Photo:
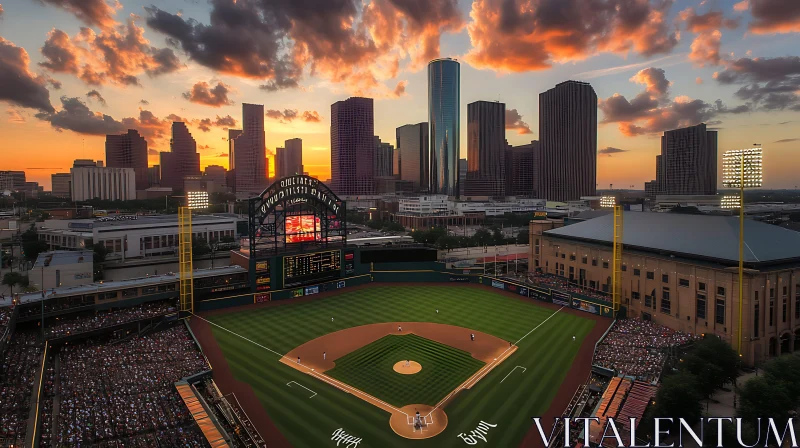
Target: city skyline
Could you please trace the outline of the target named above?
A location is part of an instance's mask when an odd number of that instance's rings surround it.
[[[396,127],[427,120],[427,61],[440,57],[455,57],[461,65],[460,158],[466,157],[466,104],[479,100],[506,102],[506,137],[512,146],[538,140],[538,94],[569,78],[591,82],[599,98],[597,180],[598,187],[634,185],[638,189],[655,177],[655,161],[663,131],[704,122],[719,133],[719,153],[760,143],[764,148],[764,188],[793,188],[796,153],[800,140],[796,127],[800,103],[795,92],[800,81],[800,61],[791,43],[800,29],[800,16],[793,10],[771,15],[780,2],[766,0],[702,2],[677,0],[668,8],[649,1],[639,22],[624,30],[613,17],[597,25],[598,32],[568,30],[578,43],[554,43],[543,38],[547,30],[529,31],[546,22],[546,0],[517,1],[538,14],[519,13],[500,22],[487,12],[502,9],[498,0],[438,1],[426,4],[425,27],[411,29],[405,11],[394,10],[396,21],[411,33],[381,36],[366,23],[368,45],[353,39],[347,40],[354,57],[310,51],[299,68],[291,58],[268,54],[264,46],[253,46],[252,61],[272,62],[264,72],[235,57],[227,67],[191,45],[215,8],[207,4],[181,4],[181,15],[174,5],[153,8],[147,1],[125,0],[117,9],[90,2],[84,11],[73,8],[69,2],[3,2],[0,68],[22,76],[23,86],[7,84],[0,92],[5,121],[0,122],[4,149],[11,150],[1,169],[26,171],[28,179],[51,189],[51,174],[67,172],[74,158],[103,159],[105,135],[136,129],[147,139],[150,165],[158,164],[158,151],[168,151],[171,119],[186,121],[197,143],[202,165],[228,165],[227,129],[241,129],[241,103],[264,104],[267,154],[274,174],[274,150],[289,138],[303,138],[305,170],[323,180],[330,178],[329,105],[353,95],[375,98],[375,136],[392,143]],[[198,20],[194,34],[177,39],[166,23],[169,18]],[[303,37],[294,30],[280,32],[306,49],[323,31]],[[376,18],[354,8],[350,15],[360,24]],[[592,18],[575,10],[574,22],[587,24]],[[767,82],[780,86],[782,92],[769,92]],[[208,28],[227,33],[223,24]],[[167,36],[180,45],[168,47]],[[579,8],[585,2],[575,1],[569,7]]]

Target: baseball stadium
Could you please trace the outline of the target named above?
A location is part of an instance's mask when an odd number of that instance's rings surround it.
[[[192,268],[192,210],[180,209],[180,273],[17,295],[11,307],[0,308],[0,350],[5,364],[0,379],[0,446],[204,447],[445,446],[542,446],[542,441],[531,417],[542,417],[556,436],[576,429],[552,426],[556,417],[642,417],[654,399],[659,378],[675,351],[693,343],[698,337],[638,319],[628,319],[614,292],[582,288],[564,278],[528,268],[487,275],[487,259],[465,268],[441,261],[437,250],[417,244],[358,246],[348,243],[346,204],[317,179],[298,174],[277,181],[249,203],[247,244],[231,253],[230,266],[212,269]],[[592,441],[600,440],[602,428],[592,425]]]

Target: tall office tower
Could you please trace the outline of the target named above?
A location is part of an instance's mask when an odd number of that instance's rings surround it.
[[[242,103],[243,128],[241,134],[232,139],[233,143],[235,188],[236,193],[260,193],[267,187],[268,177],[268,168],[266,154],[264,124],[264,105]]]
[[[539,196],[545,199],[556,201],[578,200],[581,196],[594,196],[596,192],[597,140],[597,95],[589,83],[574,81],[566,81],[539,95],[539,122],[541,157],[541,175]]]
[[[459,196],[464,196],[464,188],[466,184],[466,175],[468,167],[467,159],[458,159],[459,181]]]
[[[72,175],[69,173],[52,173],[51,176],[52,185],[51,190],[53,196],[63,198],[71,198],[71,179]]]
[[[431,60],[428,65],[428,104],[430,145],[429,143],[430,160],[428,165],[429,175],[428,187],[431,193],[458,196],[459,189],[458,163],[460,151],[460,65],[456,60],[449,58]]]
[[[505,117],[505,104],[499,102],[477,101],[467,105],[467,164],[466,183],[464,191],[465,196],[479,196],[502,197],[506,196],[506,166]]]
[[[428,123],[423,121],[422,123],[410,124],[396,128],[396,137],[397,153],[399,160],[394,161],[398,166],[398,171],[399,179],[412,182],[414,191],[427,191],[430,177],[429,166],[430,161]]]
[[[235,185],[235,140],[238,136],[242,134],[242,130],[238,129],[228,129],[228,136],[229,154],[228,152],[229,165],[227,173],[226,172],[228,186],[233,188]]]
[[[303,174],[302,147],[302,139],[298,138],[294,138],[285,141],[285,148],[276,148],[276,159],[275,161],[276,179],[279,179],[296,174]]]
[[[717,191],[717,149],[718,135],[717,131],[708,131],[705,124],[698,125],[664,132],[661,142],[661,155],[657,159],[657,177],[656,182],[660,189],[657,194],[668,195],[715,195]]]
[[[331,177],[333,190],[340,195],[369,195],[375,193],[374,168],[375,145],[374,140],[374,121],[373,98],[352,97],[335,103],[331,105]]]
[[[148,168],[148,183],[149,187],[160,186],[161,176],[161,167],[158,163]]]
[[[385,178],[393,176],[393,162],[394,148],[390,143],[382,142],[378,136],[374,136],[375,146],[375,169],[374,174],[376,178],[380,177]]]
[[[203,175],[203,179],[206,180],[213,181],[216,187],[227,187],[227,170],[223,166],[217,165],[210,165],[205,168]]]
[[[534,140],[528,144],[510,147],[507,151],[507,157],[506,186],[507,195],[521,197],[535,198],[539,196],[539,187],[538,185],[541,153],[538,141]]]
[[[161,187],[170,187],[176,190],[184,190],[184,179],[188,176],[200,176],[200,164],[199,155],[196,150],[196,142],[189,131],[185,123],[181,122],[173,122],[172,127],[172,137],[170,141],[170,152],[160,152],[160,163],[162,170]]]
[[[116,168],[133,168],[135,172],[136,190],[144,190],[148,188],[148,176],[147,172],[148,164],[148,150],[146,140],[136,130],[130,129],[126,133],[118,135],[107,135],[105,144],[106,166]]]

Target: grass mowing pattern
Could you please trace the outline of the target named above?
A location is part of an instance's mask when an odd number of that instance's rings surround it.
[[[249,310],[214,316],[209,320],[255,342],[282,353],[317,337],[346,328],[374,323],[405,321],[434,322],[470,328],[511,341],[516,341],[552,315],[551,319],[519,343],[517,351],[469,390],[463,391],[445,407],[450,422],[444,433],[430,439],[410,442],[400,438],[388,427],[389,414],[348,393],[343,392],[279,362],[279,357],[222,329],[213,328],[214,334],[236,378],[250,384],[275,424],[295,447],[331,447],[331,433],[340,427],[363,440],[363,447],[397,447],[412,446],[416,448],[463,447],[464,443],[456,434],[470,432],[481,420],[500,425],[488,436],[488,447],[517,447],[531,424],[530,417],[542,414],[549,406],[572,363],[582,341],[595,325],[594,321],[563,312],[554,315],[553,310],[539,306],[534,300],[523,300],[486,289],[447,284],[418,286],[374,286],[304,303],[290,303],[276,307]],[[319,393],[312,400],[303,388],[285,386],[288,381],[294,381]],[[518,369],[504,381],[500,382],[517,365],[528,368],[524,374]]]
[[[449,393],[483,366],[483,362],[472,357],[469,353],[413,334],[400,336],[396,335],[389,335],[336,360],[336,367],[325,373],[330,376],[397,407],[401,407],[410,404],[426,404],[434,406]],[[393,370],[394,363],[406,360],[412,360],[421,364],[422,370],[418,373],[410,375],[399,374]]]

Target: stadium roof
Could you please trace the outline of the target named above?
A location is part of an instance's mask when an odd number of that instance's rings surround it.
[[[738,264],[739,217],[643,212],[624,212],[623,219],[623,245],[635,249],[684,257]],[[800,233],[777,226],[747,219],[745,223],[745,263],[752,265],[766,265],[800,261]],[[613,214],[596,218],[544,232],[550,236],[606,244],[613,244]]]

